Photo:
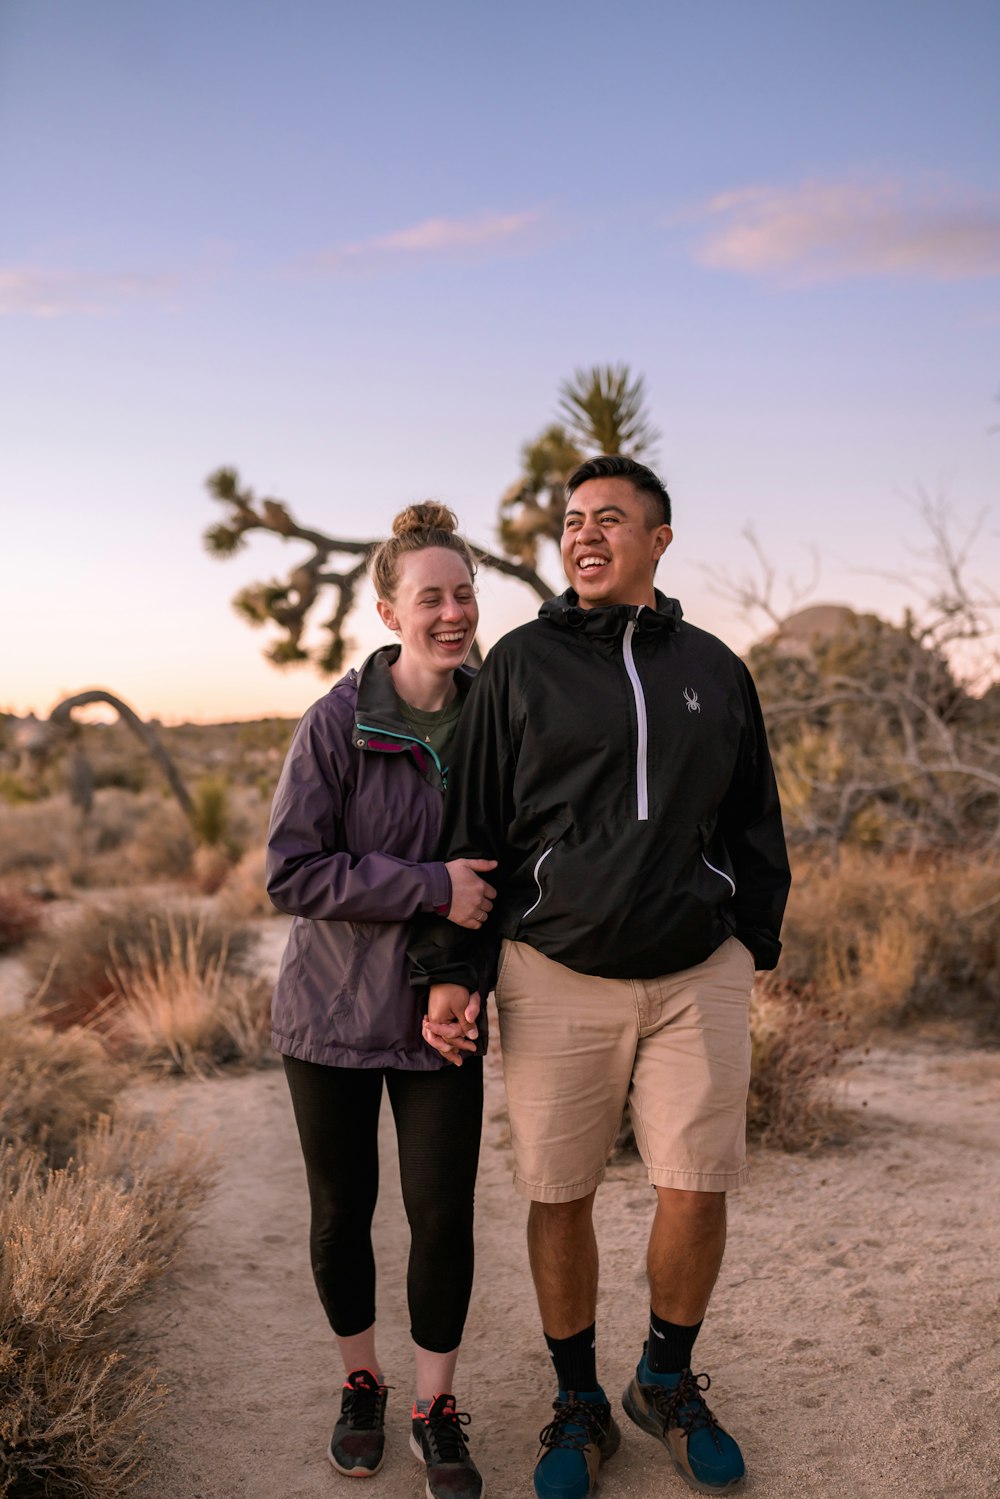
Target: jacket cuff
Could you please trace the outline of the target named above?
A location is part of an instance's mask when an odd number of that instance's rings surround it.
[[[444,863],[435,863],[428,866],[430,878],[430,892],[421,907],[423,911],[432,912],[442,917],[447,917],[450,911],[452,902],[452,889],[450,876]]]

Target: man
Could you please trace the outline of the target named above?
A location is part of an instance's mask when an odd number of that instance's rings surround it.
[[[594,1197],[627,1100],[657,1204],[648,1246],[650,1317],[646,1346],[622,1402],[630,1419],[664,1444],[679,1475],[700,1492],[723,1492],[739,1482],[745,1469],[737,1443],[717,1422],[703,1399],[709,1380],[691,1371],[692,1350],[721,1265],[726,1235],[725,1193],[746,1180],[745,1109],[750,1057],[748,1003],[754,970],[774,967],[789,878],[776,789],[756,692],[744,664],[716,638],[683,622],[679,605],[653,589],[654,570],[672,538],[669,495],[655,473],[628,458],[603,456],[582,464],[570,478],[561,549],[569,590],[496,644],[471,691],[452,757],[441,857],[495,857],[498,898],[477,939],[442,921],[418,934],[414,956],[431,984],[425,1036],[454,1063],[472,1046],[488,938],[503,938],[496,989],[517,1188],[531,1199],[527,1246],[541,1317],[558,1384],[553,1420],[544,1428],[533,1482],[539,1499],[583,1499],[619,1443],[619,1431],[597,1375],[595,1345],[598,1257],[592,1219]]]

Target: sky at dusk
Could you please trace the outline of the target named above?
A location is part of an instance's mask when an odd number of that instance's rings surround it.
[[[0,0],[0,708],[46,712],[61,695],[99,684],[167,721],[299,713],[324,687],[308,668],[279,674],[229,602],[241,585],[285,570],[295,552],[266,537],[227,563],[206,556],[200,534],[223,514],[203,483],[221,463],[316,527],[355,537],[383,533],[402,504],[433,495],[453,505],[472,540],[492,541],[499,495],[517,475],[521,447],[555,417],[559,384],[581,366],[622,361],[644,376],[659,442],[655,458],[674,499],[675,539],[657,580],[695,622],[743,649],[756,628],[715,590],[705,568],[737,576],[754,568],[743,532],[750,523],[779,574],[805,580],[820,557],[813,602],[847,602],[898,618],[910,592],[884,574],[917,576],[924,537],[912,503],[921,492],[951,501],[959,530],[987,511],[971,560],[976,575],[1000,583],[1000,238],[1000,10],[994,0],[707,3],[425,3],[193,0]],[[535,609],[525,589],[487,580],[482,589],[484,645]],[[368,597],[353,625],[356,659],[386,639]],[[561,587],[555,556],[544,570]]]

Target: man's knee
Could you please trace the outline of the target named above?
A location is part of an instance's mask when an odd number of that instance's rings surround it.
[[[571,1232],[575,1229],[584,1226],[592,1217],[595,1195],[594,1191],[584,1197],[565,1202],[532,1201],[529,1212],[529,1224],[544,1231],[560,1233]]]
[[[705,1192],[657,1186],[656,1191],[659,1206],[674,1219],[682,1219],[691,1223],[713,1223],[725,1218],[726,1206],[726,1192]]]

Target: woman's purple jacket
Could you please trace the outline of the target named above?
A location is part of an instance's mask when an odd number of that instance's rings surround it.
[[[389,667],[400,647],[391,645],[374,653],[358,671],[351,671],[305,713],[296,730],[274,797],[268,838],[267,891],[275,907],[295,917],[282,961],[272,1004],[272,1043],[280,1053],[318,1064],[363,1068],[438,1069],[443,1059],[421,1039],[422,995],[412,987],[406,949],[409,919],[420,912],[446,912],[452,895],[446,866],[434,858],[442,815],[443,777],[433,752],[400,717]],[[460,692],[466,693],[474,673],[463,667],[455,673]]]

